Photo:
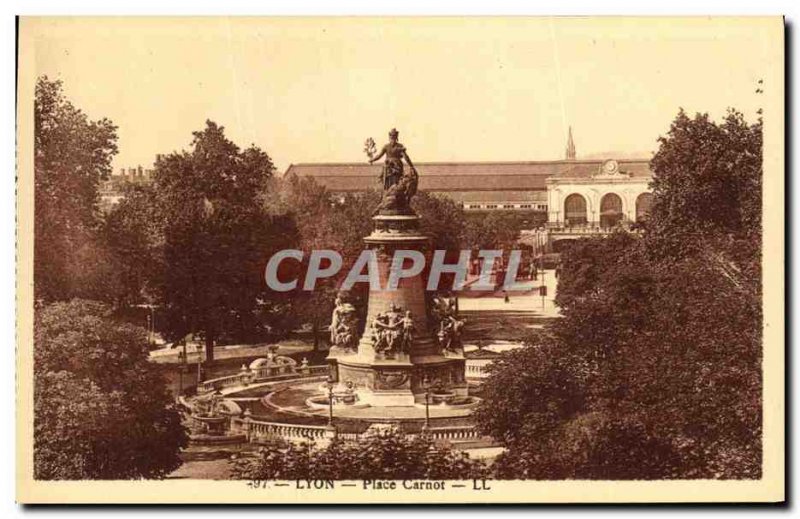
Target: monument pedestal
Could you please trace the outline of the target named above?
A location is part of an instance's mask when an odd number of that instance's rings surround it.
[[[444,355],[432,328],[425,295],[425,281],[422,274],[400,279],[396,289],[388,290],[387,286],[393,264],[394,253],[398,250],[414,250],[425,254],[430,239],[419,232],[419,217],[408,211],[404,214],[379,214],[373,217],[374,231],[364,241],[376,254],[381,290],[370,290],[365,329],[358,343],[357,351],[332,350],[328,358],[338,383],[351,383],[365,402],[377,407],[411,406],[425,402],[426,387],[466,397],[465,361],[462,355]],[[404,351],[400,350],[398,315],[413,321],[413,339]],[[394,345],[387,349],[387,344]]]

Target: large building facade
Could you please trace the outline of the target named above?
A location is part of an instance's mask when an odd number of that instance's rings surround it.
[[[548,221],[552,226],[574,227],[583,226],[607,228],[613,227],[622,222],[635,222],[645,217],[649,210],[652,199],[649,186],[652,176],[647,162],[637,161],[618,161],[609,159],[599,163],[582,163],[547,179]]]
[[[652,174],[647,161],[619,161],[608,159],[599,163],[581,163],[560,174],[546,179],[548,203],[547,244],[553,250],[559,250],[565,240],[572,240],[588,235],[607,234],[620,225],[630,227],[643,221],[649,213],[652,202],[650,185]]]
[[[444,194],[462,205],[466,211],[524,210],[541,212],[554,222],[563,221],[562,195],[570,190],[579,191],[587,200],[588,207],[593,207],[595,193],[606,189],[619,187],[623,190],[619,196],[630,197],[632,191],[646,190],[651,176],[647,160],[559,160],[530,162],[481,162],[417,163],[416,167],[420,173],[419,189],[427,192]],[[313,163],[309,164],[292,164],[286,171],[286,176],[311,177],[332,192],[356,192],[379,188],[379,177],[382,166],[357,163]],[[613,164],[619,169],[605,174],[600,170]],[[591,221],[589,212],[586,220]]]
[[[546,179],[562,169],[561,161],[546,162],[450,162],[446,163],[426,162],[414,163],[420,174],[419,187],[421,191],[443,194],[460,204],[467,211],[492,211],[499,210],[540,212],[545,218],[547,213],[547,192]],[[355,192],[379,188],[379,177],[383,165],[360,163],[320,163],[314,164],[293,164],[286,171],[286,176],[311,177],[332,192]]]

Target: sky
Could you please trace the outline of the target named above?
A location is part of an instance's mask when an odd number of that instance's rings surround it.
[[[191,132],[203,129],[206,118],[225,126],[227,136],[243,148],[253,143],[268,153],[282,172],[292,163],[363,161],[366,137],[383,144],[389,129],[396,127],[414,162],[548,160],[563,158],[568,126],[572,126],[578,156],[649,156],[680,108],[722,118],[727,107],[736,107],[752,120],[761,100],[755,92],[758,82],[774,64],[774,47],[781,19],[747,18],[681,19],[625,18],[142,18],[57,18],[23,19],[20,30],[34,34],[36,74],[63,80],[65,95],[91,118],[108,117],[118,126],[119,150],[114,167],[151,166],[157,154],[190,148]]]

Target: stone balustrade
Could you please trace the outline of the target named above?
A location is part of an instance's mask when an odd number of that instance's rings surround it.
[[[463,441],[479,439],[481,436],[475,427],[469,426],[448,426],[446,427],[441,427],[429,428],[428,431],[429,436],[434,440]]]
[[[317,365],[315,366],[307,366],[308,371],[307,375],[327,375],[330,371],[329,365]]]
[[[326,438],[327,426],[303,425],[260,421],[246,417],[232,419],[231,424],[232,431],[244,433],[250,442],[269,439],[281,439],[295,442],[308,440],[315,441],[320,441]]]
[[[547,231],[552,235],[593,235],[606,236],[620,229],[624,229],[628,232],[637,233],[641,233],[641,229],[631,228],[630,226],[614,227],[604,227],[595,222],[582,225],[565,225],[561,223],[551,223],[547,224]]]
[[[306,366],[294,366],[287,364],[279,364],[277,365],[260,367],[256,369],[243,369],[240,373],[219,377],[202,382],[198,388],[198,393],[207,393],[213,391],[227,388],[245,386],[256,383],[266,382],[272,380],[289,379],[310,376],[317,376],[329,373],[329,367],[326,365]]]
[[[472,364],[467,362],[465,367],[466,369],[465,377],[475,379],[480,379],[487,378],[489,375],[488,370],[485,369],[487,365],[481,364]]]
[[[331,430],[326,426],[305,425],[259,421],[246,416],[245,418],[231,418],[231,432],[244,434],[249,442],[256,442],[260,440],[277,439],[294,442],[311,441],[317,443],[329,441],[331,437]],[[452,442],[477,440],[481,438],[480,433],[473,426],[444,426],[428,428],[427,434],[435,441],[448,441]],[[337,437],[345,441],[355,442],[361,440],[365,433],[343,432],[335,433]]]
[[[216,378],[202,382],[199,388],[199,392],[207,392],[219,389],[230,387],[240,386],[249,384],[253,378],[250,373],[245,372]]]

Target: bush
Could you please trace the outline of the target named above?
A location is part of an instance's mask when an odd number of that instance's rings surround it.
[[[34,474],[37,479],[124,479],[164,477],[181,464],[179,453],[188,440],[177,409],[167,392],[159,367],[148,362],[146,331],[142,328],[116,322],[104,304],[75,300],[68,303],[56,303],[36,309],[35,316],[34,380]]]
[[[350,443],[335,439],[325,448],[317,448],[310,442],[299,444],[285,444],[263,448],[256,459],[240,459],[232,461],[232,474],[235,479],[281,480],[322,479],[340,480],[345,479],[395,479],[462,479],[485,478],[489,473],[487,466],[477,460],[470,459],[468,454],[437,445],[429,438],[424,436],[408,437],[393,429],[367,433],[358,443]]]

